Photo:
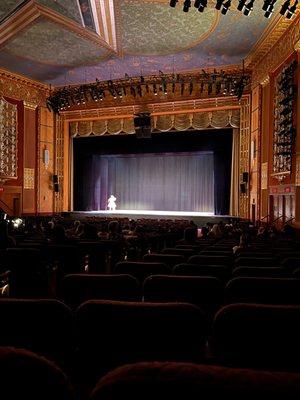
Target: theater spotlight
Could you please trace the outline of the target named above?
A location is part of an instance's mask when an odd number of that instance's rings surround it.
[[[270,2],[270,1],[264,3],[263,9],[265,12],[264,16],[267,18],[270,18],[274,10],[274,5],[276,1],[277,0],[273,0],[273,1]]]
[[[223,15],[227,15],[226,14],[229,9],[231,5],[231,0],[227,0],[223,5],[221,12]]]
[[[215,7],[217,10],[220,10],[223,4],[223,1],[225,0],[217,0]]]
[[[253,9],[254,1],[255,0],[250,0],[249,3],[245,4],[243,12],[244,15],[246,16],[250,15]]]
[[[170,6],[174,8],[175,6],[176,8],[176,5],[178,1],[179,0],[171,0],[170,2]]]
[[[194,6],[195,8],[199,8],[200,4],[201,4],[201,0],[195,0],[194,2]]]
[[[244,5],[245,7],[246,0],[239,0],[239,4],[238,4],[237,8],[239,11],[243,11]]]
[[[186,0],[184,1],[183,10],[184,12],[188,12],[190,7],[191,7],[191,0]]]
[[[199,12],[203,12],[204,10],[207,6],[207,0],[201,0],[198,9]]]
[[[281,8],[280,13],[281,15],[285,15],[285,14],[289,8],[290,6],[290,0],[286,0],[283,4]]]
[[[292,7],[289,8],[286,14],[286,18],[291,19],[294,17],[297,7],[298,3],[298,0],[296,0]]]

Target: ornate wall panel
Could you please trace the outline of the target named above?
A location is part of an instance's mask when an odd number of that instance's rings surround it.
[[[0,97],[0,182],[10,179],[17,179],[17,112],[17,106],[8,102],[4,99]]]
[[[0,69],[0,93],[5,96],[18,100],[20,100],[31,103],[37,105],[45,105],[46,99],[49,94],[49,89],[48,85],[42,84],[19,75],[13,74],[6,70]]]
[[[296,47],[299,42],[300,38],[300,30],[299,15],[294,21],[292,26],[278,40],[265,56],[261,58],[259,62],[254,66],[253,70],[252,81],[254,85],[263,82],[270,73],[271,72],[276,70],[280,64],[294,52]]]
[[[250,120],[251,116],[250,110],[251,112],[250,96],[246,96],[241,100],[240,123],[240,176],[245,172],[249,171],[250,167],[250,130],[251,124]],[[248,192],[244,193],[240,193],[240,200],[239,204],[240,208],[239,212],[239,216],[243,218],[249,218],[249,196]]]
[[[59,212],[63,211],[64,197],[64,179],[68,179],[68,176],[64,176],[64,119],[58,116],[56,119],[55,134],[56,134],[55,151],[55,172],[58,176],[59,192],[55,193],[54,206],[54,212]]]

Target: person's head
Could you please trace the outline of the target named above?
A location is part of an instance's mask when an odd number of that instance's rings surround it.
[[[184,240],[187,242],[195,242],[197,238],[197,230],[193,228],[186,228],[184,231]]]
[[[243,233],[240,237],[239,246],[242,247],[247,247],[248,245],[248,240],[246,235],[244,234]]]
[[[65,228],[61,225],[55,225],[52,230],[52,238],[56,241],[64,241],[66,237],[65,232]]]

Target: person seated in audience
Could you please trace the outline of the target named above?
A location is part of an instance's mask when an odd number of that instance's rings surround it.
[[[67,245],[71,245],[75,243],[73,239],[69,238],[66,236],[66,232],[64,226],[57,224],[59,225],[55,225],[52,230],[50,240],[50,244],[55,244],[62,245],[60,244]]]
[[[240,237],[239,245],[233,247],[233,254],[237,254],[242,251],[250,247],[249,244],[248,238],[246,234],[242,234]]]
[[[111,240],[116,240],[120,239],[121,235],[120,234],[120,229],[119,222],[117,221],[111,221],[108,225],[108,239]]]
[[[4,249],[17,246],[16,245],[16,240],[13,238],[15,237],[10,236],[8,232],[8,225],[6,221],[0,221],[0,249]]]
[[[212,228],[208,234],[208,237],[213,238],[221,238],[222,236],[222,231],[219,225],[220,224],[214,224]]]
[[[184,235],[183,239],[180,240],[176,243],[181,244],[195,244],[197,240],[197,229],[196,229],[189,227],[184,230]]]
[[[201,226],[201,239],[204,239],[208,237],[208,234],[209,230],[207,226],[203,226],[202,228]]]
[[[84,224],[83,231],[81,235],[78,237],[81,239],[87,240],[96,241],[99,239],[98,235],[98,231],[96,225],[92,224]]]
[[[69,229],[66,231],[67,235],[72,237],[77,236],[80,230],[80,228],[79,228],[81,224],[82,223],[78,220],[75,220],[73,224],[73,227]]]

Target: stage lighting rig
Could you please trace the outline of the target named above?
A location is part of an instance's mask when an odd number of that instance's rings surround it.
[[[281,7],[280,14],[285,16],[287,19],[291,19],[297,11],[299,0],[294,1],[293,5],[291,5],[291,0],[285,0]],[[247,0],[238,0],[237,10],[242,11],[244,15],[248,16],[252,12],[254,5],[255,0],[249,0],[247,4]],[[221,14],[225,15],[228,11],[231,5],[232,0],[215,0],[215,9],[220,10]],[[277,0],[264,0],[264,3],[262,9],[266,18],[270,18],[274,11],[274,6]],[[204,12],[204,10],[207,6],[208,2],[207,0],[194,0],[194,7],[198,9],[199,12]],[[183,12],[188,13],[192,5],[192,0],[185,0],[183,4]],[[171,0],[169,5],[173,8],[177,6],[178,0]]]
[[[78,86],[70,86],[55,90],[51,94],[47,100],[47,107],[57,113],[67,110],[72,107],[81,107],[91,103],[96,103],[105,99],[103,98],[112,98],[117,102],[123,102],[125,98],[131,97],[131,100],[135,100],[137,96],[150,98],[158,95],[171,96],[191,96],[198,93],[202,96],[216,96],[235,95],[240,99],[245,88],[250,82],[250,75],[245,73],[244,69],[229,73],[215,70],[208,72],[203,69],[197,73],[187,74],[166,74],[161,71],[156,75],[133,77],[129,78],[127,74],[123,79],[105,81],[101,82],[97,79],[95,83],[91,83]]]

